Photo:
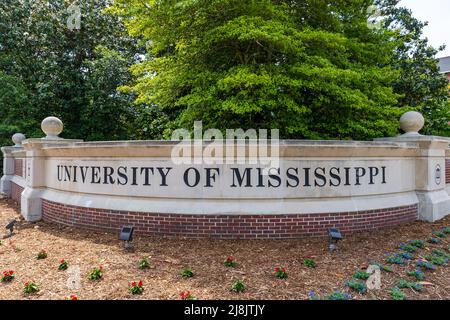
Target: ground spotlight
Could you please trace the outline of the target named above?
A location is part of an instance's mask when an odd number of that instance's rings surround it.
[[[133,237],[134,227],[130,226],[123,226],[121,229],[119,237],[120,240],[124,241],[124,249],[127,251],[132,251],[133,249],[132,241]]]
[[[11,220],[5,227],[9,232],[10,233],[6,236],[11,237],[13,235],[13,231],[14,227],[17,222],[17,220],[15,219]]]
[[[337,242],[343,238],[342,235],[338,229],[334,228],[330,229],[329,230],[329,250],[332,252],[336,250],[337,248]]]

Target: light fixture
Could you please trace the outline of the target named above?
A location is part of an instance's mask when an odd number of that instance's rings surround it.
[[[132,241],[133,237],[134,227],[130,226],[123,226],[121,229],[119,237],[120,240],[124,241],[124,247],[125,251],[132,251],[133,249]]]
[[[331,228],[330,230],[329,228],[329,250],[332,252],[336,250],[337,248],[337,242],[343,238],[342,235],[339,230],[335,228]]]
[[[9,234],[6,236],[11,237],[13,235],[13,231],[14,227],[17,222],[17,220],[15,219],[11,220],[5,227],[8,231],[9,229]]]

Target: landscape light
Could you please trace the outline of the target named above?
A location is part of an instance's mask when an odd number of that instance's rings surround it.
[[[342,235],[338,229],[334,228],[330,229],[329,230],[329,250],[332,252],[336,250],[337,248],[337,242],[343,238]]]
[[[131,242],[133,238],[134,227],[130,226],[123,226],[121,229],[119,237],[120,240],[124,241],[124,249],[127,251],[131,251],[133,248],[133,246]]]
[[[13,232],[14,226],[17,222],[17,220],[15,219],[11,220],[5,227],[8,231],[9,229],[9,235],[8,235],[9,237],[13,235]]]

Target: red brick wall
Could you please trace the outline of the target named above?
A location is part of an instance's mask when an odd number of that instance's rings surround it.
[[[448,159],[446,159],[445,172],[446,184],[450,184],[450,158]]]
[[[21,193],[22,193],[24,189],[18,185],[14,183],[11,183],[11,198],[18,203],[18,204],[20,208],[21,200]]]
[[[377,229],[391,226],[416,220],[418,216],[418,205],[368,211],[314,214],[232,216],[234,215],[190,215],[145,213],[76,207],[43,200],[43,220],[63,225],[72,226],[94,231],[105,231],[118,232],[120,226],[131,225],[136,227],[136,233],[143,235],[159,235],[172,237],[179,236],[191,238],[213,238],[230,239],[271,238],[275,239],[288,238],[296,238],[308,236],[325,236],[329,227],[336,227],[345,233]]]
[[[23,159],[14,159],[14,175],[22,177],[24,177],[23,170]]]

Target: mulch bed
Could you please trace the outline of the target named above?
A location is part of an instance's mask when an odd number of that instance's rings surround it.
[[[322,296],[338,290],[351,293],[355,299],[390,299],[389,290],[401,279],[414,280],[405,274],[405,270],[414,270],[414,260],[407,266],[393,266],[394,273],[382,273],[382,290],[373,290],[363,295],[353,292],[345,284],[352,276],[356,269],[366,269],[371,259],[384,263],[385,252],[396,252],[399,244],[412,239],[427,240],[434,231],[450,226],[450,216],[436,223],[417,222],[385,230],[347,235],[338,245],[338,251],[329,253],[327,239],[269,240],[199,240],[134,237],[135,253],[124,253],[122,243],[115,234],[94,233],[45,223],[28,223],[22,220],[17,224],[15,236],[3,240],[0,249],[0,271],[13,269],[17,277],[12,283],[0,283],[0,299],[63,299],[73,294],[84,300],[93,299],[180,299],[180,292],[190,290],[197,299],[290,299],[296,300],[307,299],[310,291]],[[409,299],[450,299],[450,287],[449,266],[442,266],[427,274],[426,283],[422,292],[416,292],[411,289],[403,289]],[[67,283],[69,278],[68,271],[57,271],[60,259],[66,259],[71,266],[79,266],[82,281],[79,289],[69,289]],[[22,218],[11,200],[0,200],[0,233],[5,234],[4,225],[12,218]],[[434,248],[447,250],[450,244],[450,235],[437,245],[427,244],[427,248],[419,250],[415,257],[424,256]],[[32,279],[41,287],[37,295],[23,296],[23,283]],[[128,292],[129,283],[141,279],[146,287],[142,295],[133,296]],[[104,278],[99,281],[87,280],[91,269],[102,264],[105,269]],[[230,290],[233,283],[241,279],[248,288],[242,293],[235,293]],[[284,280],[276,278],[274,270],[277,266],[286,267],[289,277]],[[145,270],[138,269],[137,264],[144,256],[149,259],[152,268]],[[234,268],[226,268],[222,263],[231,254],[239,264]],[[185,267],[191,267],[196,275],[192,278],[183,279],[180,274]],[[305,258],[313,258],[318,264],[314,269],[302,265]],[[37,253],[44,248],[48,250],[48,259],[36,260]]]

